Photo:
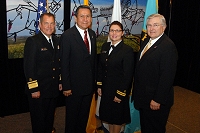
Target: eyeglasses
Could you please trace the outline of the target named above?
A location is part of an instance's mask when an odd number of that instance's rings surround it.
[[[123,30],[112,30],[112,29],[108,32],[114,33],[114,32],[118,33],[122,31]]]
[[[150,24],[145,25],[148,27],[146,28],[152,28],[150,27],[157,28],[163,24],[154,24],[152,25]]]

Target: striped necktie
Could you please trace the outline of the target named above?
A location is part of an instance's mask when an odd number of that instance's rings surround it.
[[[151,40],[150,40],[145,47],[142,53],[141,59],[142,57],[151,46]]]
[[[84,40],[86,47],[89,53],[90,51],[89,46],[89,42],[87,36],[87,31],[85,29],[84,33],[85,35],[84,36]]]

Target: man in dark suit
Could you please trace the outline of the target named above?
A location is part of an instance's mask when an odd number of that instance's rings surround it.
[[[166,22],[164,16],[157,14],[151,14],[147,19],[147,32],[149,37],[142,43],[141,48],[138,54],[137,62],[135,72],[133,94],[134,104],[135,108],[139,110],[140,114],[141,130],[142,133],[165,133],[166,129],[165,128],[167,120],[169,115],[170,109],[173,104],[174,97],[173,84],[174,79],[176,71],[177,60],[178,58],[177,51],[175,45],[170,38],[165,35],[164,31],[166,27]],[[149,47],[147,51],[146,47]]]
[[[60,72],[59,61],[59,42],[58,38],[52,35],[55,29],[55,18],[53,14],[49,13],[45,13],[41,15],[39,24],[40,30],[38,34],[31,37],[27,38],[24,49],[24,69],[25,75],[27,82],[27,87],[26,92],[28,96],[30,112],[32,128],[33,133],[51,133],[53,128],[53,124],[55,111],[57,100],[59,93],[59,89],[62,89],[61,83],[59,86],[59,76]]]
[[[86,129],[89,113],[92,97],[95,88],[95,84],[96,54],[96,37],[95,32],[90,29],[89,28],[91,24],[92,20],[92,12],[89,6],[82,5],[77,8],[75,16],[76,25],[71,28],[67,30],[62,34],[60,42],[61,50],[61,74],[63,89],[63,93],[66,97],[66,122],[65,133],[86,133]],[[88,40],[85,42],[83,41]]]

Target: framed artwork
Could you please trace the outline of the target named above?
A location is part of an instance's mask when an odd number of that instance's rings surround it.
[[[39,4],[39,2],[45,0],[6,0],[7,4],[7,30],[8,52],[8,59],[19,58],[23,58],[23,51],[25,42],[28,37],[34,35],[36,30],[37,24],[36,25],[37,20],[37,16]],[[141,34],[146,4],[147,0],[120,0],[121,4],[122,23],[124,27],[125,34],[124,38],[124,42],[129,45],[133,48],[136,53],[139,49],[140,39],[140,34]],[[89,0],[89,5],[92,10],[93,15],[92,16],[93,20],[91,28],[96,32],[97,38],[97,51],[99,54],[102,44],[107,40],[107,36],[111,19],[114,0]],[[64,0],[47,0],[47,4],[50,12],[55,14],[56,20],[56,34],[59,35],[63,33],[64,29],[64,4]],[[77,7],[83,4],[84,0],[72,0],[70,1],[66,1],[68,5],[71,1],[71,8],[68,10],[70,15],[70,19],[66,21],[70,21],[70,28],[75,24],[74,17],[74,13]]]
[[[9,59],[16,58],[23,58],[23,51],[25,42],[27,38],[28,37],[34,35],[37,27],[37,15],[39,6],[43,6],[48,7],[49,11],[55,15],[56,19],[56,34],[60,34],[63,32],[64,28],[63,18],[64,14],[64,0],[47,0],[46,6],[43,2],[45,0],[6,0],[7,6],[7,31],[8,51],[8,57]]]
[[[124,42],[132,47],[136,53],[139,50],[140,36],[142,29],[145,10],[147,0],[120,0],[121,4],[121,9],[122,23],[125,31]],[[92,10],[92,18],[93,18],[92,22],[92,26],[91,28],[96,32],[97,38],[97,51],[99,54],[102,45],[106,40],[107,42],[107,38],[110,22],[111,24],[111,19],[113,7],[114,0],[89,0],[89,5]],[[74,19],[74,15],[76,8],[84,3],[84,0],[71,0],[71,13],[70,26],[72,27],[75,23]]]

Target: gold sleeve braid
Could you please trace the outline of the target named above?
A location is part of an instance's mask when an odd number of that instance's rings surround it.
[[[125,97],[126,95],[126,90],[123,92],[122,92],[118,90],[117,89],[117,94],[118,94]]]
[[[97,82],[97,85],[102,85],[102,82]]]
[[[26,84],[28,84],[28,88],[31,89],[37,88],[38,87],[38,83],[37,80],[33,80],[35,81],[31,81]]]

